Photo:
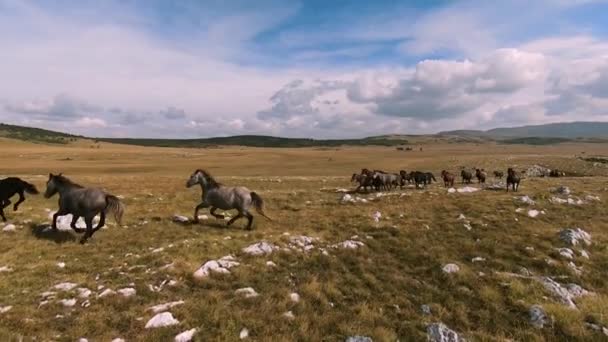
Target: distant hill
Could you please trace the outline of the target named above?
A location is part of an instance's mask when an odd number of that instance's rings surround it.
[[[608,122],[574,122],[570,123],[556,123],[540,125],[526,126],[507,128],[497,128],[485,131],[467,130],[448,131],[438,133],[441,135],[455,135],[485,137],[495,139],[512,138],[526,138],[531,137],[554,138],[574,139],[581,138],[608,138]]]
[[[65,144],[83,137],[44,129],[19,126],[0,123],[0,137],[2,137],[32,142]]]

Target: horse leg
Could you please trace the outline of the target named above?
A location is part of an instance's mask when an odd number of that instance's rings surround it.
[[[19,195],[19,200],[14,204],[13,209],[15,211],[17,211],[20,204],[25,201],[25,197],[23,191],[23,190],[18,193]]]
[[[213,207],[211,207],[210,212],[211,215],[218,219],[224,219],[224,215],[220,214],[215,214],[215,211],[219,208]]]
[[[3,222],[7,222],[7,220],[4,213],[3,208],[4,210],[4,206],[0,206],[0,217],[2,218]]]
[[[193,222],[195,223],[199,223],[198,214],[199,210],[205,208],[209,206],[204,202],[202,202],[196,206],[194,212],[194,218]]]
[[[92,220],[93,222],[93,217],[86,217],[84,218],[86,225],[86,231],[83,237],[81,238],[80,243],[83,244],[91,237],[92,237],[94,231],[93,230],[93,225]]]
[[[57,231],[57,227],[56,222],[58,217],[61,216],[68,214],[68,212],[64,211],[60,208],[60,210],[53,215],[52,228],[55,231]]]
[[[106,215],[105,211],[101,211],[100,216],[100,220],[97,226],[94,228],[93,233],[102,228],[105,224]]]
[[[233,224],[236,220],[244,216],[240,211],[236,216],[232,218],[227,222],[227,226],[229,226]]]
[[[246,227],[247,230],[251,230],[252,228],[253,219],[253,215],[251,213],[247,212],[244,213],[244,214],[247,218],[248,219],[248,223]]]
[[[79,216],[73,215],[72,220],[70,226],[76,233],[82,233],[86,230],[85,229],[79,228],[76,226],[76,224],[79,218]]]

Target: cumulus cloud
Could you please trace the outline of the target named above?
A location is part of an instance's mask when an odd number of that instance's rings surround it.
[[[80,117],[102,111],[102,108],[86,103],[86,102],[70,96],[66,94],[60,94],[49,100],[36,100],[26,101],[5,105],[5,110],[15,113],[57,119],[67,119]]]

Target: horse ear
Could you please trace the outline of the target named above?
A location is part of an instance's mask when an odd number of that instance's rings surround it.
[[[53,178],[54,175],[51,173],[49,173],[49,179]]]

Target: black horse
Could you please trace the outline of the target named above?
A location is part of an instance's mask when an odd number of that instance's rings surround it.
[[[424,189],[428,183],[429,185],[430,181],[429,177],[426,173],[418,171],[412,171],[410,174],[410,179],[412,179],[413,180],[416,187],[417,188],[421,187],[420,186],[421,184]]]
[[[3,209],[11,204],[10,198],[16,194],[19,194],[19,199],[14,205],[12,210],[17,211],[20,204],[25,201],[25,193],[33,194],[37,194],[39,193],[35,186],[16,177],[11,177],[0,180],[0,215],[5,223],[7,221]]]

